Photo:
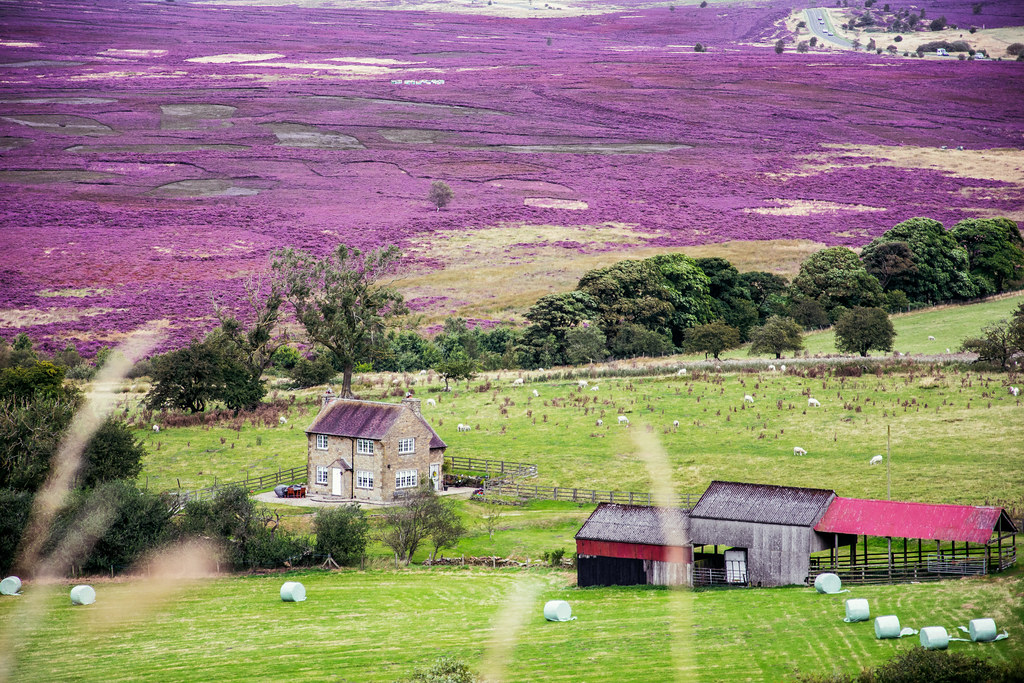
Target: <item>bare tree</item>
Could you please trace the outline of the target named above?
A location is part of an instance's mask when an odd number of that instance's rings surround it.
[[[407,565],[421,544],[429,539],[435,540],[435,553],[439,548],[452,546],[465,531],[456,527],[462,524],[456,515],[454,521],[448,514],[454,515],[429,484],[425,484],[410,494],[398,504],[385,508],[383,525],[378,533],[378,539],[394,552],[396,561]]]

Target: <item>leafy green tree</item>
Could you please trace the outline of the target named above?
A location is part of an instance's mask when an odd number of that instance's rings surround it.
[[[635,323],[626,323],[619,328],[618,333],[610,345],[611,352],[616,358],[655,357],[669,354],[674,350],[671,340],[665,335],[649,329]]]
[[[829,326],[831,322],[827,313],[821,305],[816,300],[812,299],[800,298],[791,307],[791,317],[806,330],[821,329]]]
[[[77,406],[78,400],[63,399],[42,399],[18,403],[10,400],[0,401],[0,489],[9,488],[20,491],[36,491],[41,487],[49,473],[50,464]]]
[[[444,208],[452,201],[454,194],[450,186],[445,181],[433,181],[428,194],[428,198],[432,204],[434,204],[437,210]]]
[[[34,497],[32,491],[20,491],[8,488],[0,488],[0,513],[0,574],[6,576],[10,574],[15,562],[16,556],[24,530],[27,526],[33,503]]]
[[[213,344],[193,339],[189,346],[153,358],[153,385],[146,399],[146,403],[152,410],[171,408],[195,413],[204,411],[207,404],[220,398],[224,389],[226,359],[220,348]]]
[[[740,331],[741,341],[746,340],[750,330],[758,321],[758,312],[739,272],[728,260],[718,257],[696,259],[697,264],[708,277],[710,294],[715,317],[720,318]]]
[[[465,525],[458,513],[447,503],[441,498],[440,506],[429,532],[428,539],[432,547],[430,555],[431,560],[436,559],[438,553],[443,549],[454,548],[465,534],[467,530]]]
[[[830,247],[814,253],[802,263],[798,274],[794,279],[791,286],[793,299],[811,299],[817,301],[833,321],[832,310],[840,305],[850,309],[857,306],[875,306],[880,300],[882,291],[878,280],[867,272],[856,253],[845,247]]]
[[[294,388],[305,388],[327,384],[337,373],[327,353],[319,353],[311,358],[301,357],[288,374]]]
[[[89,488],[95,487],[105,482],[120,480],[135,481],[141,471],[146,451],[144,446],[127,424],[113,417],[108,417],[92,437],[83,452],[83,467],[79,474],[80,485]]]
[[[434,365],[434,369],[445,382],[444,392],[450,391],[449,382],[453,381],[470,380],[474,378],[478,369],[477,361],[469,357],[462,348],[456,347],[448,356]]]
[[[747,291],[751,300],[758,312],[759,320],[764,321],[774,315],[781,315],[784,311],[786,303],[786,294],[789,283],[784,277],[769,272],[759,271],[748,271],[740,274],[740,282]]]
[[[917,276],[918,272],[910,246],[905,242],[893,241],[895,242],[872,242],[862,251],[861,258],[866,270],[877,279],[884,290],[888,291],[890,286],[897,287],[902,283]]]
[[[343,372],[342,397],[352,397],[351,378],[356,363],[370,359],[374,350],[384,343],[386,327],[397,316],[407,312],[401,295],[394,287],[381,283],[382,278],[397,264],[401,252],[393,246],[365,253],[341,244],[333,253],[321,259],[289,248],[275,252],[272,268],[277,277],[280,290],[295,309],[297,318],[312,341],[331,350]]]
[[[835,343],[838,350],[844,353],[857,353],[861,356],[867,356],[869,350],[891,351],[896,333],[889,317],[883,309],[874,307],[855,307],[841,316],[835,323]]]
[[[673,344],[680,347],[683,342],[686,328],[712,321],[716,315],[711,293],[711,281],[697,261],[681,253],[655,255],[644,262],[654,266],[660,274],[664,295],[673,308],[668,320],[668,327]]]
[[[949,232],[967,252],[970,271],[982,294],[1003,292],[1008,282],[1019,280],[1024,276],[1024,240],[1016,223],[1007,218],[967,219],[959,222]]]
[[[369,524],[365,512],[357,505],[345,505],[332,508],[319,508],[313,522],[314,532],[316,536],[316,552],[322,555],[328,555],[338,563],[343,565],[355,563],[364,555],[369,534]]]
[[[913,261],[918,273],[912,277],[900,278],[895,277],[889,282],[890,287],[903,290],[912,302],[935,302],[970,298],[978,295],[977,287],[970,275],[967,251],[957,243],[955,237],[946,231],[941,223],[931,219],[918,217],[903,221],[889,230],[866,247],[865,251],[876,248],[878,244],[885,242],[906,242],[913,255]]]
[[[440,498],[429,484],[424,484],[399,502],[384,509],[382,524],[378,532],[377,539],[394,552],[396,561],[408,565],[412,557],[423,542],[429,538],[435,527],[439,518],[444,514],[445,507]]]
[[[765,353],[774,353],[776,358],[781,358],[782,353],[787,350],[797,351],[803,348],[802,330],[799,324],[791,318],[773,316],[767,320],[764,325],[755,329],[751,334],[751,340],[750,355]]]
[[[738,347],[741,343],[739,330],[722,321],[716,321],[697,326],[687,330],[684,349],[692,353],[704,353],[706,359],[709,354],[718,360],[721,352]]]
[[[996,323],[983,328],[979,337],[967,338],[962,342],[961,351],[978,353],[978,361],[995,365],[1005,369],[1009,369],[1016,356],[1024,353],[1024,302],[1018,306],[1010,320],[1003,319]]]
[[[545,333],[549,333],[553,331],[564,331],[596,316],[600,306],[597,300],[588,293],[581,291],[574,291],[565,293],[547,295],[541,298],[530,308],[524,317]]]
[[[606,359],[609,353],[606,347],[607,341],[606,337],[596,325],[590,326],[579,326],[568,329],[565,333],[565,354],[569,363],[575,365],[597,362]]]
[[[36,363],[38,357],[31,339],[27,333],[22,332],[16,336],[12,345],[11,352],[8,361],[9,365],[13,367],[27,367]]]
[[[37,361],[30,365],[11,367],[0,370],[0,400],[7,400],[25,402],[35,398],[52,399],[67,395],[73,389],[65,389],[64,384],[65,369],[48,361]]]

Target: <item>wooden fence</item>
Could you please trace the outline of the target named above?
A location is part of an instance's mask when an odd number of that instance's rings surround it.
[[[484,487],[484,495],[502,495],[527,498],[588,503],[608,502],[613,503],[650,506],[655,505],[652,495],[648,492],[615,491],[530,485],[486,481]],[[688,494],[679,495],[673,503],[687,510],[692,509],[701,494]]]
[[[494,482],[501,481],[511,483],[518,479],[537,477],[538,469],[535,464],[454,456],[446,456],[446,460],[450,463],[451,469],[472,472],[482,472],[488,475],[489,479]]]
[[[307,475],[307,470],[305,465],[257,476],[250,476],[243,480],[220,483],[200,489],[171,492],[178,497],[178,504],[183,505],[188,502],[213,498],[220,490],[231,487],[239,487],[248,491],[263,489],[283,483],[287,484],[302,483],[306,481]]]
[[[1001,553],[994,548],[971,547],[969,552],[958,552],[955,556],[949,551],[924,553],[912,552],[905,557],[903,553],[894,551],[891,560],[887,553],[856,554],[852,564],[847,557],[833,565],[827,557],[812,557],[809,578],[811,584],[820,573],[836,573],[844,583],[857,584],[884,584],[914,581],[933,581],[964,576],[976,576],[1005,570],[1016,562],[1016,550],[1014,546],[1004,547]]]
[[[745,571],[729,570],[723,568],[695,567],[692,569],[692,581],[694,587],[707,587],[711,586],[732,587],[749,587],[749,582],[748,577]]]

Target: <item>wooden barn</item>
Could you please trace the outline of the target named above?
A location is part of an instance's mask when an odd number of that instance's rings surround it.
[[[837,495],[830,490],[744,483],[713,481],[689,514],[689,528],[694,560],[693,581],[695,585],[721,584],[763,586],[779,586],[806,583],[809,575],[811,553],[827,549],[829,540],[813,529]]]
[[[579,587],[615,585],[689,585],[692,552],[687,540],[687,517],[684,509],[602,503],[586,521],[576,535],[578,583]]]

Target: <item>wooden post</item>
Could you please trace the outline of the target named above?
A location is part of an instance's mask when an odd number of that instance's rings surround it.
[[[892,538],[887,536],[887,549],[888,571],[888,575],[889,583],[892,584],[892,566],[893,562],[892,547]]]
[[[908,542],[906,538],[904,538],[903,545],[903,559],[904,565],[907,565],[908,561],[907,554],[907,548]]]

